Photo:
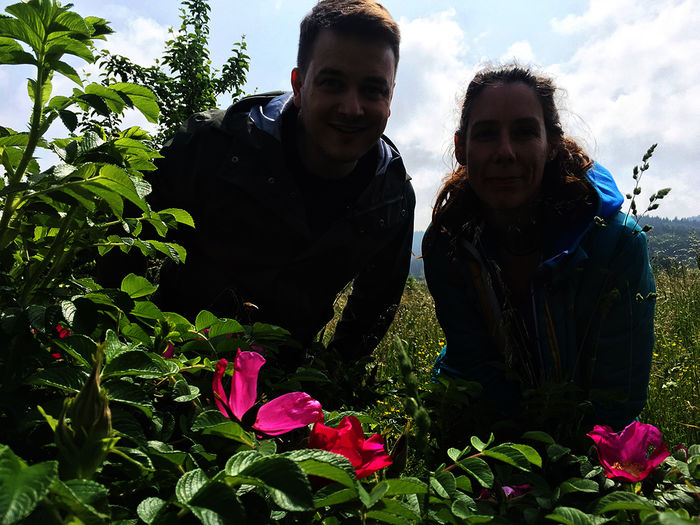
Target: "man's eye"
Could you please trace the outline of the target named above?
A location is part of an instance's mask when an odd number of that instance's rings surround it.
[[[339,89],[342,87],[342,83],[340,80],[333,78],[326,78],[320,80],[319,85],[325,88],[330,89]]]
[[[381,86],[368,86],[363,89],[366,96],[370,98],[375,99],[386,97],[388,95],[388,91],[385,87]]]

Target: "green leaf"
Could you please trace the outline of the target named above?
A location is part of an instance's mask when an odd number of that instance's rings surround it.
[[[209,328],[213,324],[219,321],[218,317],[206,310],[200,311],[195,320],[195,327],[196,331],[200,332],[205,329]]]
[[[11,38],[5,37],[0,37],[0,64],[30,64],[32,65],[37,64],[35,58],[30,54],[24,51],[21,45]]]
[[[298,464],[308,476],[317,476],[329,479],[346,487],[351,488],[355,487],[355,470],[349,460],[343,456],[323,450],[313,449],[302,449],[285,454],[285,456]]]
[[[65,62],[61,61],[57,61],[51,64],[54,71],[61,74],[72,81],[81,86],[82,86],[82,81],[78,73],[72,66]]]
[[[542,459],[538,452],[532,447],[527,445],[519,444],[511,444],[511,446],[523,454],[531,464],[541,468],[542,466]]]
[[[225,472],[227,476],[237,476],[256,461],[264,456],[255,450],[245,450],[235,454],[227,460],[225,467]]]
[[[571,453],[571,449],[555,443],[547,446],[546,451],[547,451],[547,455],[551,461],[557,461],[567,454]]]
[[[59,116],[61,120],[68,130],[72,132],[75,130],[78,124],[78,120],[77,116],[74,112],[64,109],[59,110]]]
[[[0,34],[22,41],[29,45],[36,54],[42,53],[43,49],[42,37],[39,37],[33,29],[31,25],[27,25],[24,21],[11,18],[0,18]],[[10,8],[21,4],[16,3],[6,9],[6,10]]]
[[[127,381],[115,379],[104,381],[103,386],[107,393],[110,402],[118,402],[137,407],[143,410],[147,417],[151,418],[153,407],[150,396],[145,392],[143,387]]]
[[[659,512],[649,515],[642,521],[642,525],[697,525],[698,520],[686,519],[676,515],[670,510],[663,512]]]
[[[135,302],[134,308],[129,312],[133,315],[144,319],[159,320],[164,320],[164,315],[158,308],[155,304],[149,301],[142,301],[144,300]]]
[[[179,467],[183,465],[187,457],[187,453],[179,450],[174,450],[173,447],[162,442],[156,441],[148,441],[149,452],[153,455],[158,456]]]
[[[443,470],[435,475],[436,476],[430,478],[430,485],[441,498],[453,498],[456,492],[456,485],[454,476],[451,472]]]
[[[49,386],[75,393],[79,392],[84,385],[89,375],[87,369],[65,366],[53,367],[38,371],[26,380],[27,384],[39,386]]]
[[[123,279],[120,286],[121,290],[129,295],[133,299],[150,295],[157,290],[157,286],[150,283],[146,278],[131,273],[126,276]]]
[[[626,510],[654,510],[653,505],[645,498],[629,492],[617,491],[604,496],[595,502],[593,513],[598,515],[609,511]]]
[[[167,214],[172,215],[177,222],[193,227],[195,227],[194,221],[191,215],[186,211],[182,209],[176,208],[167,208],[158,212],[158,214]]]
[[[103,370],[102,375],[103,379],[115,376],[136,376],[144,378],[160,378],[169,376],[178,372],[179,368],[177,364],[162,358],[162,357],[152,353],[137,350],[122,353],[106,365]]]
[[[234,440],[252,447],[254,443],[252,436],[245,432],[239,424],[227,418],[217,410],[210,410],[202,413],[196,418],[192,426],[192,431],[200,431],[205,435],[214,435]]]
[[[339,487],[337,484],[321,488],[314,496],[314,505],[316,509],[344,503],[351,501],[357,498],[357,492],[355,489]]]
[[[218,321],[214,323],[210,326],[209,337],[210,339],[221,335],[237,334],[245,332],[240,323],[231,319],[227,319],[222,321]]]
[[[185,380],[178,380],[173,387],[173,401],[178,402],[188,402],[193,400],[200,396],[200,392],[199,388],[193,385],[189,385]]]
[[[490,434],[489,440],[485,443],[476,436],[472,436],[470,441],[472,445],[477,451],[481,452],[486,448],[494,441],[495,437],[493,433]]]
[[[150,524],[154,523],[159,516],[168,506],[168,502],[156,497],[149,497],[142,501],[137,508],[137,514],[145,523]]]
[[[457,465],[470,475],[484,487],[489,488],[493,487],[494,476],[488,464],[480,458],[468,458],[460,461]]]
[[[159,112],[159,108],[154,93],[148,88],[134,84],[126,83],[117,83],[108,86],[113,90],[124,94],[131,102],[146,118],[150,122],[157,122]]]
[[[99,175],[96,179],[92,179],[93,182],[97,182],[102,185],[116,192],[133,203],[143,211],[147,210],[147,204],[138,194],[130,177],[124,170],[115,165],[107,164],[100,169]]]
[[[58,463],[54,461],[48,461],[29,466],[12,452],[9,447],[0,445],[0,524],[17,523],[29,515],[34,509],[40,500],[47,494],[52,483],[58,479]]]
[[[408,477],[403,478],[392,478],[384,480],[388,486],[386,496],[413,494],[424,494],[428,492],[428,488],[426,483],[416,478]]]
[[[180,503],[186,504],[196,496],[198,492],[202,490],[211,481],[200,468],[184,473],[178,481],[175,488],[175,495]]]
[[[265,483],[265,487],[275,503],[283,509],[291,511],[309,511],[315,509],[310,483],[301,468],[295,462],[283,457],[262,457],[241,471],[240,476],[258,479]]]
[[[367,508],[371,508],[384,497],[388,489],[388,485],[384,482],[381,482],[375,486],[370,493],[368,499]]]
[[[592,480],[576,478],[571,478],[561,483],[559,487],[562,494],[574,492],[597,493],[599,489],[598,483]]]
[[[85,93],[88,94],[96,95],[102,98],[111,111],[115,113],[120,113],[124,110],[125,104],[121,96],[115,91],[97,83],[92,83],[85,87]]]
[[[381,522],[388,523],[394,525],[411,525],[412,522],[407,520],[403,518],[387,512],[375,510],[372,510],[365,513],[366,517]]]
[[[555,508],[551,514],[546,515],[546,518],[553,521],[569,525],[594,525],[594,523],[589,515],[575,508],[567,507],[560,507]]]
[[[375,505],[372,512],[382,512],[387,513],[407,519],[409,523],[416,523],[420,522],[420,515],[410,506],[402,501],[395,499],[390,499],[386,498],[383,499]],[[385,480],[385,483],[389,480]]]
[[[75,479],[64,482],[57,480],[52,484],[51,491],[51,500],[55,502],[60,507],[69,509],[71,513],[75,515],[79,523],[93,524],[94,523],[103,523],[108,516],[100,509],[106,509],[107,504],[106,499],[107,489],[95,482],[88,480]]]
[[[45,82],[41,85],[40,94],[42,101],[47,101],[51,95],[52,87],[51,79],[47,78]],[[35,102],[35,99],[37,91],[37,85],[35,81],[29,78],[27,86],[28,94],[32,102]]]
[[[493,448],[485,450],[481,453],[485,456],[493,458],[525,471],[530,471],[530,462],[526,456],[516,447],[509,443],[504,443]]]

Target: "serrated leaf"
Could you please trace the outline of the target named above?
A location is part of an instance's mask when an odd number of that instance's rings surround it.
[[[193,385],[189,385],[186,381],[182,380],[178,380],[173,387],[173,401],[178,402],[188,402],[193,400],[199,397],[200,392],[199,388]]]
[[[17,523],[29,515],[34,509],[40,500],[47,494],[52,483],[58,479],[58,463],[54,461],[48,461],[29,466],[12,452],[9,447],[0,445],[0,523]]]
[[[136,376],[144,378],[160,378],[169,376],[178,372],[179,368],[177,364],[166,360],[155,354],[137,350],[125,352],[116,357],[104,367],[102,374],[103,379],[115,376]]]
[[[314,505],[316,509],[348,502],[357,498],[357,492],[356,490],[336,485],[321,488],[314,496]]]
[[[219,412],[215,410],[210,410],[202,413],[195,420],[192,426],[192,431],[200,431],[205,435],[215,435],[240,442],[252,447],[253,445],[253,438],[237,423],[228,419]]]
[[[148,417],[152,417],[152,412],[153,406],[151,400],[142,387],[131,382],[114,379],[103,382],[103,387],[107,393],[110,402],[118,402],[137,407],[143,410]]]
[[[493,487],[494,476],[488,464],[480,458],[468,458],[460,461],[457,465],[470,475],[484,487],[489,488]]]
[[[182,209],[176,208],[165,208],[167,209],[160,210],[157,214],[167,214],[172,215],[175,220],[179,223],[187,225],[192,227],[196,227],[194,221],[191,215],[186,211]]]
[[[34,65],[36,62],[34,56],[24,51],[20,44],[11,38],[5,37],[0,37],[0,64],[30,64]]]
[[[498,445],[490,449],[483,450],[482,455],[493,458],[525,471],[530,471],[530,462],[526,456],[512,444],[507,443],[505,444]]]
[[[78,124],[78,119],[76,114],[69,110],[63,109],[58,112],[61,120],[68,130],[72,132],[75,130]]]
[[[430,485],[441,498],[453,498],[456,491],[456,485],[454,475],[448,471],[442,471],[430,478]]]
[[[267,490],[275,503],[283,509],[291,511],[309,511],[314,509],[313,497],[310,484],[304,473],[296,463],[285,457],[262,457],[246,468],[239,474],[242,476],[256,478],[264,482]]]
[[[356,477],[354,468],[348,459],[340,455],[323,450],[313,449],[302,449],[285,454],[286,457],[299,464],[305,473],[309,476],[317,476],[329,479],[346,487],[351,488],[355,486]]]
[[[182,475],[178,481],[175,488],[175,495],[180,503],[186,504],[196,496],[198,492],[202,490],[211,481],[201,469],[194,469],[196,470],[189,471]]]
[[[388,486],[386,496],[413,494],[424,494],[428,492],[428,486],[422,481],[416,478],[404,477],[406,478],[392,478],[384,480]]]
[[[113,90],[100,84],[92,83],[85,87],[85,93],[89,94],[96,95],[102,98],[111,111],[115,113],[120,113],[124,110],[125,104],[121,96]]]
[[[366,517],[376,521],[387,523],[394,525],[409,525],[413,523],[401,517],[387,512],[374,510],[371,510],[365,513]]]
[[[200,332],[205,329],[209,328],[209,327],[220,319],[210,312],[206,310],[202,310],[196,317],[195,322],[195,327],[196,331]]]
[[[243,328],[239,322],[231,319],[227,319],[223,321],[218,321],[214,323],[210,326],[209,338],[213,338],[222,335],[229,335],[242,333],[244,332]]]
[[[225,473],[229,476],[239,476],[245,469],[264,456],[255,450],[245,450],[235,454],[227,460],[225,467]]]
[[[134,107],[140,111],[146,118],[150,122],[157,122],[159,112],[159,108],[154,93],[146,87],[128,83],[118,83],[108,86],[113,90],[124,94],[130,100]]]
[[[137,508],[137,514],[145,523],[150,524],[154,523],[159,516],[168,506],[168,502],[156,497],[149,497],[142,501]]]
[[[597,500],[594,506],[594,514],[602,514],[609,511],[626,510],[653,510],[653,506],[646,498],[637,495],[630,492],[616,491]]]
[[[48,368],[37,372],[28,378],[25,383],[38,386],[49,386],[75,393],[79,392],[84,385],[89,375],[87,369],[66,366]]]
[[[577,492],[596,493],[600,490],[598,484],[594,480],[575,478],[571,478],[561,483],[559,487],[562,494],[568,494],[566,493]]]
[[[158,456],[179,467],[183,465],[188,454],[184,451],[174,450],[172,446],[166,444],[158,441],[148,441],[149,452],[153,455]]]
[[[133,299],[143,297],[152,294],[157,290],[157,286],[150,283],[146,278],[131,273],[126,276],[123,279],[120,286],[121,290],[129,295]]]

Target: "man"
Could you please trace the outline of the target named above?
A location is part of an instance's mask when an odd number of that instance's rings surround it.
[[[401,159],[391,142],[381,137],[389,115],[399,54],[399,28],[384,7],[371,0],[321,0],[302,21],[297,66],[291,73],[292,93],[248,97],[224,111],[209,111],[192,116],[164,149],[151,196],[152,208],[180,207],[192,212],[197,229],[178,232],[178,239],[188,250],[187,264],[163,267],[157,301],[162,308],[192,317],[203,308],[218,315],[280,325],[306,347],[332,317],[335,298],[352,281],[353,289],[331,343],[347,362],[370,353],[387,330],[399,302],[409,267],[415,197]]]

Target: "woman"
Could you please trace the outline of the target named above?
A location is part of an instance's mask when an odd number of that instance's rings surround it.
[[[608,424],[619,430],[636,417],[645,405],[653,345],[654,285],[644,233],[620,209],[624,200],[609,172],[589,158],[572,139],[564,135],[554,99],[556,89],[551,80],[516,65],[480,71],[468,86],[454,140],[457,167],[440,190],[423,247],[426,278],[447,343],[435,365],[435,374],[478,381],[484,386],[483,402],[493,402],[507,416],[545,416],[546,397],[561,409],[563,396],[573,400],[555,419],[576,406],[591,406],[583,424]]]

